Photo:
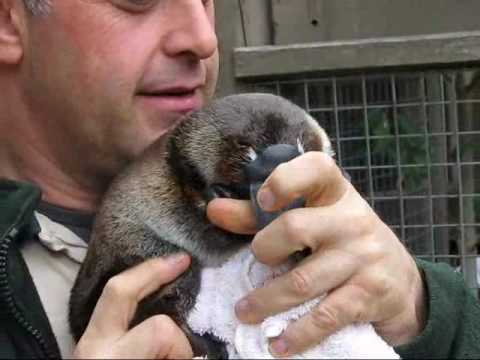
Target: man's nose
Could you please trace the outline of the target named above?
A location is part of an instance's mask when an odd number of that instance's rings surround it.
[[[201,0],[175,0],[177,4],[172,12],[171,27],[164,40],[164,50],[167,55],[172,56],[177,56],[181,54],[189,54],[201,59],[208,58],[214,54],[218,45],[217,37],[215,31],[213,9],[208,11]]]

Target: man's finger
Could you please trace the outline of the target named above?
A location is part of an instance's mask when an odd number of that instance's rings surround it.
[[[146,320],[132,329],[119,340],[117,344],[116,350],[120,354],[130,354],[127,358],[178,359],[189,359],[193,357],[193,353],[188,339],[178,326],[174,323],[172,319],[164,315],[157,315]]]
[[[256,289],[239,302],[235,307],[236,313],[239,319],[244,322],[253,324],[258,323],[267,317],[287,310],[319,296],[337,287],[349,279],[358,267],[355,257],[345,253],[340,253],[336,250],[331,250],[321,254],[317,253],[312,255],[306,259],[295,268],[289,272],[268,282],[264,287]]]
[[[318,344],[329,336],[348,325],[368,319],[368,313],[370,297],[365,292],[356,286],[344,286],[334,291],[330,294],[316,307],[311,312],[289,326],[280,337],[272,341],[270,345],[270,350],[275,357],[286,357],[303,352],[308,349]]]
[[[127,331],[130,322],[135,313],[139,301],[153,292],[163,285],[172,281],[188,268],[190,261],[189,256],[183,253],[167,258],[162,258],[152,259],[145,262],[123,272],[111,278],[107,283],[98,301],[86,331],[93,331],[99,336],[120,336]]]
[[[332,239],[345,238],[350,238],[348,233],[349,228],[345,221],[347,214],[338,212],[336,208],[332,207],[320,207],[316,208],[306,208],[294,209],[284,213],[261,231],[257,233],[252,243],[252,251],[260,262],[271,266],[280,264],[286,260],[294,252],[303,250],[307,248],[315,251],[321,247],[325,247]],[[351,221],[361,221],[356,216],[352,214]]]
[[[238,234],[254,234],[256,231],[256,219],[250,201],[218,198],[220,199],[215,199],[210,202],[207,207],[207,215],[211,222],[217,226],[230,232]]]
[[[307,200],[307,206],[325,206],[333,204],[341,198],[345,192],[349,184],[344,178],[340,170],[331,157],[324,153],[320,152],[309,152],[288,162],[279,165],[267,179],[258,192],[258,200],[261,207],[267,211],[276,211],[286,207],[295,200],[301,197]]]

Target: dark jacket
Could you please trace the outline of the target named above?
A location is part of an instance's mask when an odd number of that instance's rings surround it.
[[[0,358],[33,358],[60,357],[60,352],[48,320],[28,270],[19,250],[22,242],[34,239],[38,231],[32,214],[40,199],[40,191],[29,184],[0,180]],[[408,345],[395,348],[402,358],[480,358],[480,306],[477,299],[467,288],[461,276],[446,265],[435,264],[417,260],[418,267],[424,272],[428,294],[428,321],[424,332]]]
[[[19,250],[22,242],[32,240],[38,232],[38,228],[33,220],[33,213],[40,199],[40,192],[38,188],[28,184],[1,180],[0,185],[0,358],[60,358],[60,352],[48,320],[29,272]]]

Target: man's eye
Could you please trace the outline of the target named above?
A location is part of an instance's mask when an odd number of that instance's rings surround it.
[[[141,12],[150,9],[159,0],[115,0],[115,1],[119,7],[125,10],[133,12]]]

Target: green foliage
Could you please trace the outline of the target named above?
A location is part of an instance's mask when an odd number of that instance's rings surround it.
[[[427,148],[424,136],[406,137],[399,139],[399,147],[400,159],[397,159],[397,146],[395,126],[394,120],[387,117],[388,113],[381,109],[376,109],[369,112],[368,117],[371,136],[380,137],[372,141],[371,151],[373,156],[380,155],[386,164],[397,164],[397,160],[401,165],[412,164],[423,164],[427,165]],[[403,180],[403,186],[411,191],[422,188],[426,178],[427,174],[426,168],[422,167],[402,168]],[[418,133],[418,129],[403,115],[399,114],[397,117],[398,129],[398,134],[409,134]]]

